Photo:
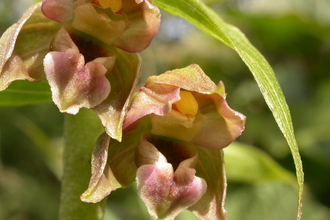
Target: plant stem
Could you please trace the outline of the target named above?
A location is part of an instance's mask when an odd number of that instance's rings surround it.
[[[97,220],[101,220],[103,216],[105,201],[94,204],[82,203],[79,196],[87,189],[91,173],[91,165],[90,165],[93,147],[97,138],[103,131],[102,126],[99,120],[91,110],[87,109],[81,109],[77,115],[65,115],[64,136],[65,139],[63,160],[64,166],[62,182],[62,187],[59,220],[75,220],[80,219]]]

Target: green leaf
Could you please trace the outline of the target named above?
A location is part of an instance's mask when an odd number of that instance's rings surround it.
[[[154,4],[163,9],[175,15],[182,17],[203,31],[219,40],[235,50],[251,71],[278,125],[289,145],[292,153],[295,165],[298,182],[299,195],[297,220],[301,219],[302,198],[304,177],[302,163],[294,133],[290,112],[279,84],[272,69],[266,60],[248,40],[240,30],[233,26],[226,23],[212,10],[200,0],[155,0]]]
[[[0,92],[0,106],[20,106],[24,105],[40,103],[45,102],[50,102],[52,101],[50,89],[49,85],[45,81],[37,83],[33,83],[26,81],[15,81],[5,90]]]
[[[290,172],[286,170],[279,164],[263,151],[257,148],[252,146],[234,142],[228,147],[223,149],[224,153],[226,172],[228,180],[250,183],[256,183],[274,180],[279,180],[296,186],[295,181],[295,177]]]

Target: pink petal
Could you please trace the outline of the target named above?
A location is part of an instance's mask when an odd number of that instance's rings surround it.
[[[157,76],[153,76],[149,77],[145,84],[145,87],[156,87],[155,83],[156,84],[161,84],[170,85],[174,86],[179,87],[188,91],[192,91],[205,94],[209,94],[218,88],[213,81],[208,77],[198,65],[193,64],[184,68],[172,70],[173,71],[168,71],[162,74]]]
[[[161,161],[151,165],[144,165],[139,168],[137,172],[137,182],[138,192],[141,198],[147,206],[149,214],[155,218],[169,219],[173,219],[182,211],[196,203],[206,191],[206,184],[204,180],[195,176],[195,170],[190,168],[179,168],[174,172],[171,164]]]
[[[97,39],[111,46],[117,38],[122,35],[127,28],[127,23],[128,21],[123,18],[115,15],[116,19],[111,18],[104,13],[102,13],[102,9],[96,10],[92,4],[87,3],[79,6],[74,10],[74,18],[72,24],[73,28],[74,28],[96,38]]]
[[[136,95],[130,108],[126,116],[124,123],[124,128],[126,128],[137,120],[142,117],[150,114],[154,114],[163,116],[169,113],[172,107],[171,106],[172,104],[180,99],[180,94],[179,96],[180,89],[177,87],[169,85],[162,85],[158,84],[151,88],[141,87],[140,92]]]
[[[228,105],[226,101],[219,93],[214,93],[210,95],[205,95],[201,94],[197,95],[200,104],[203,103],[200,107],[201,113],[206,116],[206,120],[205,120],[199,133],[193,138],[193,143],[200,146],[211,149],[221,149],[227,146],[235,140],[244,130],[246,117],[240,113],[231,109]],[[222,82],[218,85],[223,87]],[[206,110],[203,111],[204,106]]]
[[[83,55],[73,49],[68,49],[64,52],[52,52],[48,53],[44,60],[44,64],[46,76],[51,88],[54,103],[57,105],[61,112],[66,112],[72,114],[76,114],[81,107],[91,108],[101,103],[110,93],[110,84],[105,76],[107,69],[102,64],[92,61],[85,65]]]
[[[158,8],[154,6],[147,0],[142,1],[138,4],[133,0],[123,0],[123,12],[127,15],[130,22],[130,28],[123,33],[118,40],[114,41],[114,45],[128,52],[136,53],[141,51],[148,47],[155,35],[157,34],[160,23],[160,12]]]
[[[150,116],[152,125],[151,134],[169,137],[188,142],[192,141],[195,136],[199,133],[203,125],[206,118],[203,114],[198,114],[191,122],[184,116],[182,116],[174,111],[164,116],[152,115]]]
[[[42,11],[45,16],[50,19],[56,21],[60,23],[64,23],[72,18],[73,4],[73,0],[44,0],[42,4]]]
[[[196,171],[192,168],[196,165],[198,158],[197,150],[194,146],[184,142],[175,142],[145,133],[138,146],[135,153],[135,162],[139,167],[137,171],[137,185],[139,195],[146,205],[151,216],[164,219],[172,219],[182,211],[191,206],[199,200],[206,191],[206,185],[204,180],[195,176]]]

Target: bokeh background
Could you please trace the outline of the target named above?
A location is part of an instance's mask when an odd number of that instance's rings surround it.
[[[299,145],[304,167],[306,185],[302,220],[330,220],[330,59],[330,0],[207,0],[206,2],[228,22],[238,27],[261,52],[272,66],[281,85],[291,111],[297,139]],[[206,73],[216,82],[221,80],[226,84],[227,100],[232,108],[241,112],[248,117],[245,131],[236,144],[225,151],[228,176],[228,191],[226,207],[229,213],[229,220],[295,220],[297,201],[297,192],[292,180],[295,171],[293,162],[288,145],[279,130],[250,72],[234,51],[198,30],[183,20],[163,12],[161,29],[149,48],[141,54],[143,59],[143,75],[141,83],[150,75],[159,74],[172,69],[181,68],[193,63],[199,64]],[[36,105],[16,107],[0,107],[0,220],[58,220],[60,190],[63,117],[52,102]],[[133,186],[126,189],[117,190],[110,195],[107,202],[106,220],[139,220],[150,219],[144,206],[136,195],[136,190]],[[0,34],[17,21],[24,11],[36,1],[30,0],[0,0]],[[176,218],[180,220],[197,219],[186,210]]]

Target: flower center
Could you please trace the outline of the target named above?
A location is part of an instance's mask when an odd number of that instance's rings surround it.
[[[183,161],[192,157],[196,154],[195,150],[196,149],[191,147],[193,146],[188,145],[183,142],[178,142],[171,139],[164,138],[157,136],[152,136],[148,141],[154,145],[161,154],[163,154],[167,161],[167,162],[172,164],[174,170],[176,170],[180,163]]]
[[[180,95],[181,99],[173,104],[173,108],[188,117],[194,117],[197,115],[198,111],[198,103],[192,93],[187,91],[180,91]]]
[[[102,8],[110,8],[113,12],[117,14],[118,12],[119,14],[122,9],[122,0],[93,0],[92,3]]]

